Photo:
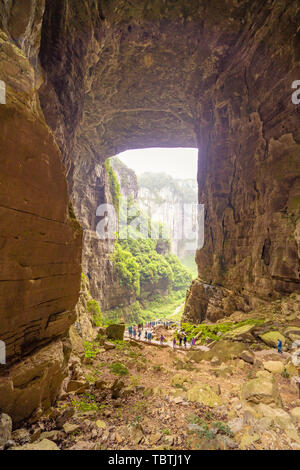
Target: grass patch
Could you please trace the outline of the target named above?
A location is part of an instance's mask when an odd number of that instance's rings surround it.
[[[258,326],[262,325],[266,321],[263,319],[257,319],[248,319],[237,323],[229,322],[222,323],[211,325],[202,324],[198,325],[195,325],[187,323],[183,323],[182,326],[183,329],[187,335],[187,340],[190,341],[193,337],[197,337],[197,343],[203,344],[208,339],[218,341],[223,338],[226,333],[240,327],[247,325],[253,325]]]
[[[128,375],[129,373],[128,369],[122,363],[118,362],[113,362],[109,367],[110,370],[113,374],[121,376]]]
[[[99,350],[98,345],[92,342],[86,341],[84,343],[84,348],[85,358],[90,358],[92,359],[96,358],[96,357],[99,352]]]

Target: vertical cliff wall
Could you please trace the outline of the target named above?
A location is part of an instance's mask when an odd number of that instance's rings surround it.
[[[21,9],[19,2],[6,2],[1,4],[0,15],[0,79],[6,83],[6,104],[0,104],[0,234],[0,337],[6,346],[6,366],[0,366],[0,408],[10,414],[14,420],[19,420],[50,404],[56,397],[61,383],[65,375],[68,352],[67,344],[62,341],[74,319],[74,308],[78,298],[81,267],[81,229],[76,219],[70,216],[66,181],[60,153],[51,131],[47,125],[40,107],[37,90],[41,82],[40,70],[36,63],[44,2],[25,2]]]

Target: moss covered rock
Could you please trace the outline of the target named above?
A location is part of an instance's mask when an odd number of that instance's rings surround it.
[[[242,326],[234,329],[225,334],[224,338],[233,341],[238,341],[253,342],[254,338],[251,333],[251,331],[256,327],[253,325],[244,325]]]
[[[189,354],[189,358],[198,362],[203,361],[201,360],[211,361],[215,356],[219,358],[220,362],[223,362],[229,360],[233,357],[238,357],[240,353],[242,353],[247,347],[241,342],[236,342],[219,340],[209,351],[196,351]]]
[[[188,390],[187,395],[187,399],[192,402],[200,403],[206,406],[213,407],[219,406],[223,403],[221,399],[209,385],[198,383],[196,383],[192,388]]]
[[[286,340],[286,338],[278,331],[270,331],[261,335],[260,334],[260,339],[266,344],[271,347],[276,347],[279,339],[281,340],[283,345],[285,344]]]
[[[274,374],[280,374],[283,372],[284,368],[284,364],[280,361],[266,361],[264,362],[263,363],[264,369]]]
[[[268,404],[274,404],[278,406],[282,405],[281,399],[277,385],[274,381],[268,379],[263,377],[257,377],[250,380],[245,383],[242,388],[241,395],[242,399],[248,402],[255,404],[263,403]]]
[[[123,340],[125,328],[125,324],[111,324],[113,325],[109,325],[106,329],[106,334],[108,339],[115,340]]]

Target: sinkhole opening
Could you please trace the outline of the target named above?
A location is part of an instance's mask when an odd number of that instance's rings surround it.
[[[129,201],[129,206],[133,200],[139,215],[140,219],[132,211],[132,218],[128,223],[134,227],[127,230],[125,236],[132,237],[135,230],[139,231],[138,236],[158,240],[156,250],[163,255],[168,248],[171,253],[177,256],[182,264],[190,270],[196,276],[195,252],[197,248],[197,214],[198,192],[197,178],[198,158],[198,148],[148,148],[144,149],[127,150],[115,156],[110,159],[111,166],[117,177],[120,187],[121,198]],[[169,247],[163,241],[169,240]],[[149,222],[152,226],[149,232]],[[147,226],[141,227],[144,222]]]

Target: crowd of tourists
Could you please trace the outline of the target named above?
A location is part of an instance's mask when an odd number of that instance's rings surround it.
[[[143,339],[145,340],[152,341],[153,337],[153,329],[155,322],[148,322],[145,326],[145,331],[142,330],[144,330],[144,326],[142,323],[137,325],[129,326],[128,329],[129,337],[136,339],[141,340],[143,334]]]
[[[186,350],[188,341],[187,339],[187,335],[185,333],[177,332],[178,345],[181,349],[183,343],[183,345]],[[190,341],[190,346],[193,347],[197,344],[196,343],[195,337],[191,337],[193,338]],[[174,350],[177,346],[176,336],[173,339],[173,348]]]
[[[137,325],[133,325],[128,327],[128,333],[130,338],[147,341],[151,342],[153,339],[154,327],[159,324],[161,324],[167,327],[169,322],[156,321],[152,321],[145,324],[141,323]],[[178,347],[187,349],[187,345],[190,344],[190,348],[196,345],[196,341],[194,336],[188,343],[187,335],[178,330],[175,336],[174,336],[172,344],[174,349]],[[166,339],[162,333],[160,336],[160,344],[162,345],[166,343]],[[178,345],[176,344],[178,339]],[[175,339],[177,335],[177,340]]]

